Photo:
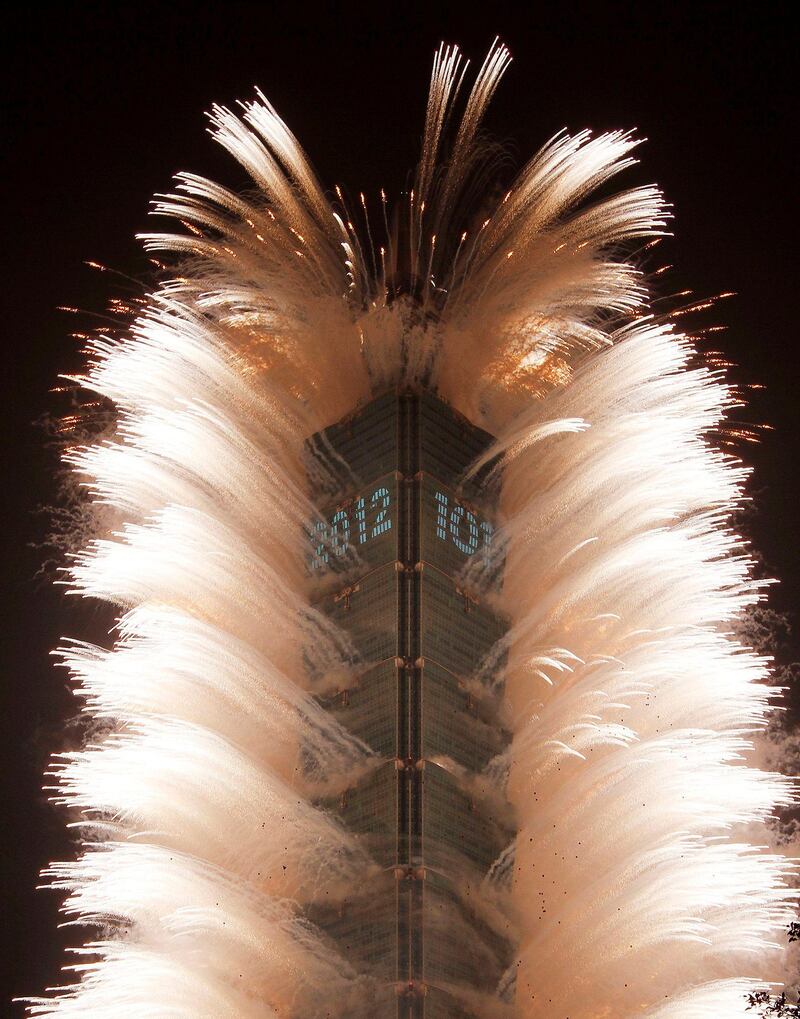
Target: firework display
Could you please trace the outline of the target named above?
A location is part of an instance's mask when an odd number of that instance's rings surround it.
[[[474,78],[456,47],[436,53],[416,178],[399,199],[326,193],[290,130],[260,92],[237,113],[214,106],[211,133],[251,177],[242,194],[186,172],[154,208],[180,225],[143,240],[170,267],[126,331],[92,338],[81,386],[114,406],[114,420],[94,442],[72,446],[65,457],[95,507],[96,535],[67,568],[72,592],[114,605],[119,619],[104,648],[68,639],[58,652],[91,725],[85,746],[55,757],[50,785],[82,834],[79,858],[50,866],[46,882],[65,892],[64,916],[88,931],[68,985],[29,1001],[30,1016],[204,1017],[447,1016],[535,1019],[713,1019],[748,1015],[748,992],[782,980],[781,934],[796,912],[791,861],[769,848],[765,822],[795,796],[788,778],[759,768],[752,748],[775,698],[767,661],[744,645],[740,621],[762,595],[745,546],[732,525],[749,473],[724,442],[735,395],[724,377],[670,321],[654,316],[641,253],[667,229],[665,202],[656,186],[610,192],[609,181],[634,164],[632,133],[558,133],[501,189],[495,150],[478,128],[511,56],[496,42]]]

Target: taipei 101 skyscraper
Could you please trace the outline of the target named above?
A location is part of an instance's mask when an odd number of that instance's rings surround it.
[[[671,217],[657,186],[616,182],[633,174],[639,142],[630,131],[557,133],[514,175],[480,124],[511,59],[497,40],[474,74],[456,46],[435,52],[417,169],[397,196],[325,189],[289,128],[261,92],[238,108],[212,107],[211,133],[247,176],[238,189],[184,171],[152,210],[164,227],[142,236],[159,278],[122,323],[88,336],[85,371],[71,380],[82,412],[65,422],[65,454],[83,527],[62,575],[74,594],[112,607],[114,624],[97,644],[66,636],[57,652],[86,719],[85,741],[53,757],[45,785],[77,836],[75,856],[45,869],[77,942],[62,985],[26,1001],[30,1017],[92,1019],[753,1019],[754,1003],[772,1008],[785,973],[783,947],[798,899],[795,863],[775,845],[769,820],[796,801],[792,781],[758,763],[768,717],[782,694],[745,634],[764,587],[734,522],[748,495],[749,468],[739,454],[747,430],[729,418],[740,401],[721,368],[656,302],[658,245]]]
[[[468,466],[491,445],[492,437],[472,425],[428,391],[389,392],[311,440],[310,450],[327,468],[335,496],[317,501],[327,509],[311,530],[310,565],[325,592],[316,604],[351,636],[360,658],[368,663],[355,684],[329,700],[326,706],[349,731],[361,739],[386,762],[341,794],[337,809],[346,826],[363,837],[382,870],[343,904],[319,915],[320,926],[344,945],[348,959],[368,969],[396,991],[398,1016],[464,1016],[448,989],[451,984],[491,993],[513,955],[507,931],[493,927],[480,907],[480,886],[513,835],[510,808],[469,791],[509,739],[498,719],[500,661],[489,664],[492,650],[505,631],[504,619],[460,579],[471,564],[489,565],[496,507],[481,485],[481,475],[463,483]],[[484,667],[480,683],[473,678]]]

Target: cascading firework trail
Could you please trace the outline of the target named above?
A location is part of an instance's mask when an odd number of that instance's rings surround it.
[[[329,200],[293,135],[260,93],[236,114],[214,106],[211,133],[251,175],[253,190],[244,196],[186,172],[155,210],[182,222],[186,232],[146,235],[147,250],[172,253],[177,263],[123,336],[93,338],[82,387],[115,405],[115,424],[101,439],[70,449],[66,459],[98,510],[98,534],[68,567],[72,591],[118,607],[111,649],[68,641],[58,653],[93,724],[87,745],[53,762],[55,799],[75,812],[84,843],[78,860],[50,866],[47,882],[67,893],[63,912],[91,932],[74,965],[77,982],[28,1003],[31,1016],[136,1017],[352,1016],[369,1009],[375,989],[305,917],[314,903],[342,900],[375,865],[363,848],[318,802],[379,762],[322,707],[317,694],[347,685],[353,662],[348,637],[313,607],[301,536],[314,514],[303,441],[387,389],[425,386],[497,439],[484,461],[501,454],[501,529],[492,548],[506,563],[499,606],[509,617],[501,711],[514,738],[483,776],[513,804],[518,836],[496,862],[486,897],[502,898],[516,932],[516,956],[484,1014],[555,1019],[713,1019],[748,1015],[746,992],[781,978],[780,936],[795,914],[790,861],[767,848],[766,819],[794,799],[789,779],[755,768],[751,749],[775,696],[766,662],[736,639],[743,614],[761,597],[747,553],[730,520],[742,500],[748,470],[715,442],[736,399],[720,370],[702,361],[689,338],[649,313],[648,280],[625,253],[663,234],[667,217],[659,189],[641,186],[600,198],[591,195],[634,162],[632,133],[556,135],[498,195],[492,149],[477,136],[481,118],[511,58],[496,42],[474,80],[459,121],[454,115],[468,67],[456,47],[437,52],[415,185],[392,216],[385,202]]]

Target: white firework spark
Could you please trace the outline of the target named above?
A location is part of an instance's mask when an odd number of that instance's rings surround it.
[[[341,195],[331,204],[292,133],[260,92],[238,115],[215,106],[210,119],[214,137],[245,167],[256,191],[244,196],[187,173],[155,209],[180,221],[188,231],[145,237],[149,251],[172,251],[177,267],[122,338],[96,337],[81,384],[117,407],[114,434],[68,453],[68,461],[98,506],[117,522],[101,532],[69,568],[72,591],[119,607],[120,619],[111,650],[68,642],[60,653],[95,729],[91,742],[54,762],[55,799],[78,812],[83,854],[74,862],[53,864],[48,877],[67,893],[68,921],[89,926],[91,938],[73,966],[81,979],[29,1004],[31,1016],[218,1017],[352,1015],[376,992],[303,918],[303,905],[347,894],[373,865],[349,833],[313,803],[376,764],[374,756],[321,709],[313,694],[348,682],[348,639],[312,607],[297,536],[312,515],[302,441],[388,387],[426,385],[498,440],[486,457],[502,452],[501,534],[494,547],[506,560],[501,607],[511,618],[502,712],[514,738],[485,781],[503,787],[517,814],[518,838],[496,863],[487,897],[504,894],[518,931],[518,955],[492,1003],[479,1006],[524,1017],[716,1019],[748,1014],[746,992],[781,977],[781,932],[795,915],[790,862],[766,847],[765,819],[793,800],[783,776],[757,770],[751,749],[775,695],[766,663],[736,638],[742,615],[761,597],[741,538],[731,529],[748,471],[713,442],[735,398],[721,374],[699,358],[689,338],[649,316],[647,278],[624,254],[664,231],[665,204],[654,186],[592,199],[592,193],[634,162],[631,133],[558,134],[523,169],[504,195],[478,202],[492,156],[477,141],[477,127],[510,59],[507,49],[494,44],[467,97],[459,123],[450,124],[467,66],[456,48],[441,48],[435,58],[422,152],[414,187],[393,227],[385,207],[370,223],[367,198],[354,215]],[[376,249],[370,241],[383,215],[386,238]]]

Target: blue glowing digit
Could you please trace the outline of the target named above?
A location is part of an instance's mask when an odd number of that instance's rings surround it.
[[[363,497],[357,499],[355,512],[358,532],[359,545],[365,543],[367,539],[366,532],[366,524],[365,501]]]
[[[337,512],[334,516],[331,525],[331,545],[335,555],[340,556],[344,555],[348,548],[350,532],[350,523],[346,511],[342,509]]]
[[[483,533],[483,546],[484,562],[488,564],[490,560],[491,547],[494,530],[491,524],[484,520],[479,527]]]
[[[374,492],[371,497],[371,505],[373,508],[382,502],[382,507],[371,530],[371,537],[376,537],[385,532],[391,529],[392,524],[391,519],[387,519],[387,514],[390,501],[390,495],[387,488],[381,487]]]
[[[437,537],[445,541],[447,537],[447,519],[448,497],[443,493],[438,491],[434,494],[437,506],[437,520],[436,529]]]
[[[324,521],[317,521],[311,533],[311,538],[312,542],[315,546],[311,562],[312,569],[319,569],[328,563],[328,554],[326,550],[326,546],[328,542],[327,525]]]
[[[479,533],[476,517],[470,512],[465,510],[463,506],[456,505],[450,513],[450,529],[453,542],[460,551],[466,555],[472,555],[478,549]],[[467,543],[462,540],[460,534],[462,521],[465,517],[468,526],[469,536]]]

